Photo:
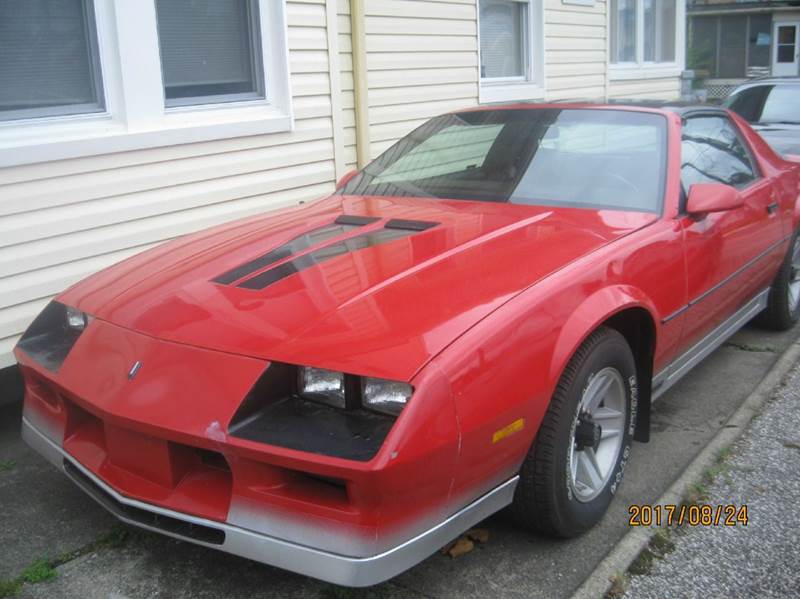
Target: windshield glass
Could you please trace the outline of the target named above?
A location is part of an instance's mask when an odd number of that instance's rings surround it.
[[[473,111],[446,115],[432,119],[396,143],[347,183],[341,193],[348,195],[381,195],[488,201],[530,205],[547,205],[659,212],[661,204],[666,156],[666,119],[661,115],[632,111],[546,108]]]

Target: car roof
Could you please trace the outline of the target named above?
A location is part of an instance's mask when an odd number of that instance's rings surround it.
[[[740,90],[763,85],[800,85],[800,76],[767,76],[753,79],[744,82],[735,87],[731,92],[731,94]]]
[[[723,107],[695,102],[637,99],[614,99],[605,101],[596,100],[566,101],[561,101],[544,103],[540,102],[530,102],[487,104],[456,112],[480,111],[489,110],[530,109],[560,108],[574,109],[599,108],[629,110],[633,111],[644,109],[651,111],[669,112],[681,115],[691,112],[699,111],[726,114],[728,110]]]

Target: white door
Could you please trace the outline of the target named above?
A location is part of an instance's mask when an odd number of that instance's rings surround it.
[[[798,70],[798,65],[800,57],[799,38],[800,23],[783,23],[779,22],[774,24],[774,32],[773,59],[772,72],[773,76],[796,76],[800,74]]]

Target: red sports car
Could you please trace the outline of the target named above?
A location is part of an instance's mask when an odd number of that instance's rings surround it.
[[[64,292],[35,319],[15,349],[26,383],[24,439],[118,518],[131,524],[343,585],[362,586],[385,580],[412,566],[490,514],[508,505],[521,526],[564,537],[580,534],[600,520],[620,483],[635,440],[647,441],[650,403],[753,316],[774,328],[789,328],[800,312],[798,165],[779,158],[743,120],[722,108],[559,105],[503,105],[448,114],[425,123],[361,171],[343,179],[334,195],[306,205],[221,226],[165,244],[98,273]]]

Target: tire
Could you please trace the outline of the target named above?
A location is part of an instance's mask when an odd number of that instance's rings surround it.
[[[595,525],[605,513],[619,485],[631,454],[637,407],[638,391],[635,362],[631,350],[624,337],[614,329],[602,327],[591,334],[574,354],[561,377],[535,439],[523,463],[511,510],[513,517],[522,527],[553,536],[566,538],[579,535]],[[612,446],[602,440],[594,446],[595,464],[605,464],[605,468],[597,467],[594,489],[590,493],[580,479],[587,480],[588,468],[582,466],[589,459],[590,439],[597,443],[597,429],[592,425],[591,435],[583,417],[579,417],[584,402],[599,395],[603,398],[592,410],[605,436],[616,427],[620,434],[615,459]],[[624,408],[622,415],[610,420],[609,416],[615,406]],[[595,391],[609,380],[610,387],[604,396]],[[585,445],[580,449],[579,439]]]
[[[800,319],[800,241],[797,230],[791,239],[788,251],[772,284],[770,289],[767,307],[756,317],[756,323],[766,328],[779,331],[788,330]],[[790,291],[794,294],[792,298]]]

